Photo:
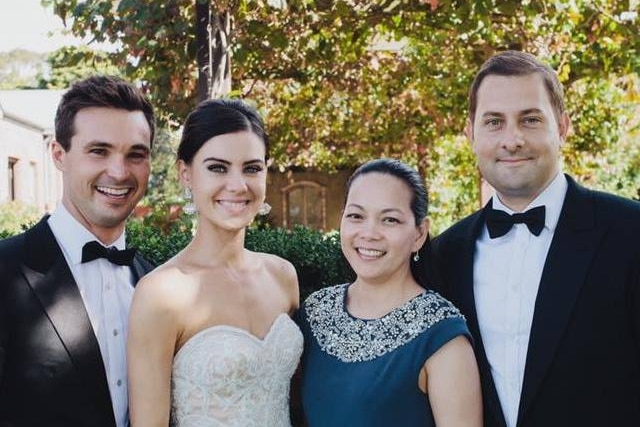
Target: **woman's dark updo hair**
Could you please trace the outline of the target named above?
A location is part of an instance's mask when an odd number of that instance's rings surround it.
[[[363,175],[371,173],[379,173],[393,176],[404,182],[411,191],[412,195],[410,205],[412,211],[414,215],[416,226],[420,225],[428,214],[428,195],[423,178],[417,171],[402,161],[387,158],[383,158],[369,161],[361,166],[352,174],[347,183],[346,198],[348,196],[351,186],[355,179]]]
[[[268,137],[265,131],[263,122],[255,109],[240,99],[210,99],[200,103],[187,117],[178,149],[178,159],[190,164],[198,151],[207,141],[216,136],[245,131],[252,132],[263,141],[265,148],[265,158],[268,151]]]

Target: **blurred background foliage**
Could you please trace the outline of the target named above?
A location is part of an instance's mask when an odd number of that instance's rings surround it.
[[[26,204],[19,201],[12,201],[0,204],[0,238],[7,237],[18,233],[29,227],[37,222],[41,215],[35,207]]]
[[[170,205],[181,197],[173,166],[178,130],[188,111],[202,98],[203,75],[212,97],[215,78],[228,79],[227,95],[250,99],[264,114],[272,142],[273,167],[283,171],[293,167],[307,167],[329,172],[354,166],[374,157],[392,156],[412,163],[425,175],[431,193],[433,230],[437,232],[479,207],[479,177],[469,145],[461,136],[467,114],[467,89],[480,64],[498,50],[517,49],[532,52],[557,70],[564,86],[574,127],[564,151],[565,169],[587,185],[635,198],[640,198],[639,90],[640,42],[639,0],[468,0],[149,0],[142,3],[133,0],[43,0],[63,19],[71,33],[113,45],[111,52],[97,52],[87,48],[65,48],[49,56],[50,69],[39,77],[35,86],[57,88],[96,70],[119,74],[140,84],[158,108],[163,130],[155,144],[153,174],[148,201],[158,206]],[[198,55],[211,41],[212,64],[229,65],[220,75],[204,69]],[[204,43],[197,35],[203,7],[211,17],[213,37]]]
[[[128,242],[157,264],[164,262],[190,242],[193,231],[193,219],[180,215],[181,189],[174,169],[181,122],[202,97],[226,95],[246,98],[264,114],[272,144],[270,155],[275,169],[310,168],[327,172],[352,168],[369,159],[384,156],[404,159],[423,173],[430,189],[432,230],[437,233],[480,206],[480,179],[469,144],[462,134],[467,115],[467,91],[476,70],[492,53],[513,48],[533,53],[556,69],[564,86],[573,127],[563,152],[564,169],[589,186],[640,199],[640,41],[639,0],[468,0],[145,0],[42,0],[62,18],[72,34],[111,44],[110,52],[85,47],[62,48],[46,57],[22,51],[0,54],[0,88],[64,88],[77,79],[96,72],[116,74],[136,82],[150,95],[158,111],[160,129],[154,146],[152,174],[145,204],[151,212],[137,212],[145,219],[128,223]],[[292,261],[298,273],[303,298],[316,288],[351,280],[353,274],[341,254],[338,233],[304,229],[285,230],[271,227],[264,219],[247,229],[247,248],[276,254]],[[0,238],[14,234],[37,219],[25,206],[0,207]],[[211,39],[202,38],[203,10],[210,23]],[[30,80],[16,70],[30,69]]]
[[[247,229],[245,245],[248,249],[277,255],[291,262],[296,267],[302,301],[315,290],[331,285],[352,281],[355,276],[342,254],[338,232],[325,233],[298,226],[291,230],[279,228],[261,228],[253,226]],[[191,218],[183,216],[178,220],[173,222],[164,230],[149,226],[141,221],[129,221],[127,228],[127,244],[135,247],[150,261],[158,266],[173,256],[190,242],[194,230]]]

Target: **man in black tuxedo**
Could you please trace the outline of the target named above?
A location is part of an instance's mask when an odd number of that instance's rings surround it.
[[[460,221],[435,239],[432,248],[442,278],[439,291],[463,310],[473,335],[483,388],[486,427],[640,426],[640,203],[582,187],[560,170],[559,154],[570,124],[564,105],[562,88],[553,70],[527,53],[508,51],[488,59],[477,74],[470,91],[470,116],[466,130],[484,179],[497,190],[485,208]]]
[[[52,146],[52,159],[64,178],[62,202],[53,213],[22,234],[0,242],[0,426],[121,427],[128,425],[128,405],[125,348],[129,306],[135,282],[151,269],[151,265],[130,249],[125,249],[125,221],[145,192],[150,172],[150,151],[154,134],[154,113],[150,103],[137,88],[118,78],[100,76],[86,79],[75,84],[64,95],[58,108],[55,121],[56,138]]]

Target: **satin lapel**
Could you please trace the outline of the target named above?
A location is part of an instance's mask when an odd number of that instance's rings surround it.
[[[131,269],[133,276],[134,284],[133,282],[134,288],[139,280],[154,267],[144,260],[140,255],[136,254],[134,258],[133,263]]]
[[[474,294],[473,277],[474,254],[475,250],[475,242],[484,217],[482,213],[478,213],[466,230],[458,236],[458,241],[455,247],[462,249],[456,258],[452,271],[458,272],[459,276],[455,278],[452,285],[457,291],[456,297],[461,309],[467,318],[467,322],[471,332],[474,337],[478,337],[476,344],[476,348],[482,347],[482,342],[478,325]]]
[[[530,337],[518,418],[518,425],[524,419],[544,378],[564,333],[576,300],[604,231],[595,227],[594,209],[589,191],[579,186],[568,176],[569,185],[562,212],[547,257],[538,292]]]
[[[115,421],[104,366],[99,347],[81,296],[72,274],[60,249],[48,225],[45,218],[27,233],[27,253],[34,255],[23,267],[23,272],[34,293],[40,301],[59,337],[87,387],[87,393],[96,394],[99,409],[105,410],[102,419]]]
[[[481,377],[485,410],[490,413],[484,415],[487,422],[491,427],[506,426],[505,420],[492,376],[490,366],[485,351],[479,327],[475,301],[473,272],[474,262],[475,244],[484,224],[486,208],[472,217],[467,227],[455,238],[459,241],[454,246],[461,251],[457,254],[450,254],[454,263],[452,270],[456,274],[451,285],[456,291],[456,298],[460,309],[466,316],[467,324],[474,339],[474,346]]]
[[[475,244],[478,237],[482,231],[485,221],[486,210],[492,205],[490,201],[481,212],[478,213],[471,225],[467,230],[468,234],[464,238],[464,253],[465,258],[463,262],[465,269],[463,280],[464,286],[464,302],[465,306],[469,307],[469,317],[467,320],[471,334],[476,338],[475,347],[476,357],[480,371],[480,379],[482,383],[482,391],[485,411],[489,412],[485,416],[486,424],[495,427],[506,427],[506,423],[498,395],[489,363],[480,332],[473,283],[473,265],[476,245]]]

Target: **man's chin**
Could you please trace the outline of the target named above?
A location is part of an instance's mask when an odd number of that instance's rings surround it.
[[[94,223],[96,225],[103,228],[116,228],[122,226],[130,216],[133,210],[128,207],[125,209],[116,209],[118,210],[110,209],[106,209],[98,213],[97,214]]]

